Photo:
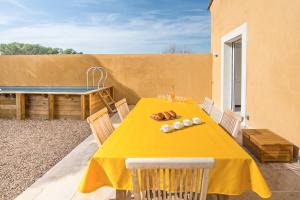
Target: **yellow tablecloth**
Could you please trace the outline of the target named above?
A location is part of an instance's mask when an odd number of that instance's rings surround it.
[[[81,192],[91,192],[102,186],[112,186],[113,188],[121,190],[132,189],[130,172],[125,167],[125,159],[129,157],[214,157],[216,161],[215,167],[211,170],[209,180],[208,193],[232,195],[238,195],[247,190],[252,190],[262,197],[267,198],[272,195],[261,173],[254,160],[220,127],[194,102],[184,103],[173,103],[158,99],[146,98],[142,98],[125,119],[104,144],[93,156],[89,163],[78,190]],[[167,134],[160,132],[160,126],[167,123],[171,124],[175,121],[159,122],[152,120],[149,116],[154,113],[173,110],[181,116],[180,120],[187,118],[200,117],[204,124],[191,127],[178,131]]]

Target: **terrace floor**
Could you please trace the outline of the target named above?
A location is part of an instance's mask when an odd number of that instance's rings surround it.
[[[28,119],[24,120],[0,119],[0,186],[0,200],[10,200],[15,198],[19,194],[31,185],[48,171],[90,135],[90,128],[85,121],[71,120],[54,120],[50,121],[42,120],[34,120]]]
[[[79,183],[85,168],[89,159],[97,149],[97,144],[92,135],[91,135],[62,160],[24,192],[15,199],[18,200],[72,200],[94,200],[96,199],[107,200],[115,198],[115,190],[109,187],[101,188],[92,193],[84,194],[76,192]],[[266,164],[262,164],[258,163],[259,166],[266,179],[271,189],[273,194],[270,199],[275,200],[300,200],[300,174],[290,169],[291,164],[276,163]],[[252,192],[246,192],[239,196],[232,196],[228,199],[235,200],[257,200],[261,199],[259,196]],[[114,115],[113,118],[114,123],[118,123],[118,118]],[[298,170],[300,165],[294,162],[293,166],[298,166]]]

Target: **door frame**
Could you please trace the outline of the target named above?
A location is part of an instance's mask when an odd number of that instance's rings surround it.
[[[224,102],[226,97],[224,92],[225,88],[224,80],[226,79],[224,78],[225,72],[225,45],[226,45],[231,42],[241,39],[242,43],[242,48],[241,75],[241,114],[243,118],[242,126],[246,126],[247,116],[246,104],[246,100],[247,86],[246,88],[247,80],[247,28],[247,23],[244,23],[232,31],[223,36],[222,35],[221,42],[221,110],[224,111]],[[232,98],[232,91],[230,91],[229,98]],[[232,88],[232,81],[231,84],[230,82],[231,86],[230,88]],[[231,65],[232,67],[232,62]]]

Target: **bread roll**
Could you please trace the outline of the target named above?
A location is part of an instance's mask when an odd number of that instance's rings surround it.
[[[151,115],[151,118],[155,120],[160,121],[165,119],[168,120],[175,119],[177,118],[177,114],[172,110],[170,111],[158,113]]]
[[[165,115],[162,113],[157,113],[156,115],[158,116],[159,120],[161,120],[165,119]]]
[[[155,120],[159,120],[159,118],[157,114],[153,114],[152,116],[151,114],[151,118]]]
[[[170,112],[165,112],[163,113],[166,119],[168,120],[172,118],[171,114],[168,113]]]
[[[171,116],[173,119],[177,118],[177,114],[172,110],[167,112],[171,115]]]

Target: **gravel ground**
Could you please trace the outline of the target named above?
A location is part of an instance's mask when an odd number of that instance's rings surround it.
[[[0,119],[0,200],[10,200],[15,198],[19,194],[27,188],[59,161],[86,138],[90,135],[90,129],[86,121],[72,120],[55,120],[51,121],[29,120],[25,120],[21,121]]]

